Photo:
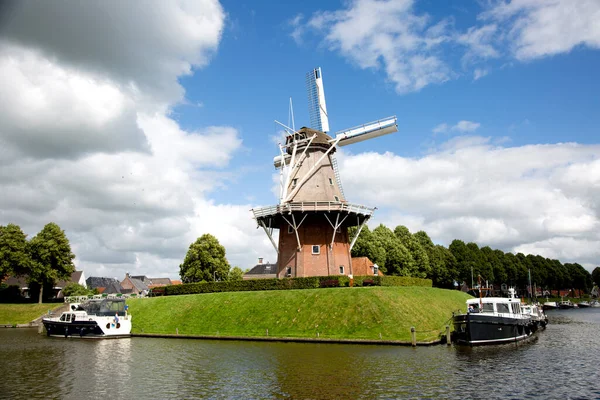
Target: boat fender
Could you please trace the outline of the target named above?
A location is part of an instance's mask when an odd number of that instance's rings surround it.
[[[106,326],[107,329],[110,329],[110,323],[107,323]]]

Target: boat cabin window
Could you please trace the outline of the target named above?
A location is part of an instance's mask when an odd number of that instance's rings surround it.
[[[62,316],[61,314],[60,321],[66,322],[70,322],[71,320],[71,314],[63,314]]]
[[[503,303],[500,303],[496,304],[496,309],[498,313],[505,313],[509,314],[510,312],[510,310],[508,304]]]
[[[494,304],[492,303],[483,303],[483,308],[481,312],[486,313],[493,313],[494,311]]]
[[[513,314],[520,314],[520,304],[515,303],[511,303],[512,309]]]

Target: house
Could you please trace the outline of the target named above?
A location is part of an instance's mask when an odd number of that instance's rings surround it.
[[[88,289],[97,289],[99,293],[104,294],[115,294],[122,293],[122,288],[119,281],[115,278],[97,277],[89,277],[86,281]]]
[[[355,276],[383,276],[384,274],[380,271],[378,266],[374,263],[367,257],[352,257],[351,261],[352,263],[352,274]]]
[[[74,271],[69,279],[65,280],[56,281],[52,288],[52,294],[47,297],[50,298],[63,298],[62,290],[68,283],[77,283],[87,288],[84,271]],[[9,286],[18,286],[22,296],[26,298],[30,298],[30,290],[28,280],[28,276],[22,276],[20,277],[8,277],[3,283]]]
[[[277,264],[272,264],[268,262],[263,264],[263,258],[258,258],[258,264],[253,267],[250,271],[246,272],[243,276],[243,280],[256,279],[271,279],[277,277]]]
[[[147,277],[143,276],[132,277],[129,273],[126,273],[125,279],[121,282],[121,286],[123,289],[122,293],[127,293],[127,294],[131,293],[140,294],[147,294],[149,290],[148,285],[143,281],[150,282],[150,281]]]

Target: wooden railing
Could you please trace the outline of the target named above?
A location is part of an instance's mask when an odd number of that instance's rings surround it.
[[[277,214],[290,213],[295,212],[340,211],[359,214],[368,215],[372,214],[377,209],[361,205],[344,202],[326,201],[314,201],[312,202],[299,202],[289,203],[252,209],[255,219],[270,216]]]

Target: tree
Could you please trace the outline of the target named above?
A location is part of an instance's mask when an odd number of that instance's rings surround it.
[[[19,276],[25,274],[31,262],[27,248],[28,246],[26,236],[18,225],[12,224],[5,226],[0,226],[0,282],[7,276],[12,275]]]
[[[208,282],[220,279],[225,281],[229,276],[230,266],[225,256],[226,250],[212,234],[204,234],[193,243],[190,246],[183,263],[180,266],[180,277],[184,283],[201,282],[203,281]]]
[[[82,285],[75,282],[69,282],[62,290],[64,296],[83,296],[92,294],[92,291],[88,289]]]
[[[64,232],[56,223],[48,223],[29,243],[29,250],[31,258],[31,262],[30,267],[27,272],[30,283],[36,283],[40,285],[39,299],[39,303],[42,303],[44,285],[48,285],[59,279],[68,280],[75,269],[73,262],[75,255],[72,253],[69,241]]]
[[[429,258],[427,253],[416,237],[414,237],[406,227],[400,225],[395,228],[394,233],[403,245],[410,253],[414,261],[416,271],[410,276],[426,277],[431,275],[431,270]]]
[[[353,247],[351,253],[352,257],[368,257],[375,265],[376,263],[383,273],[387,272],[385,265],[385,250],[379,241],[374,238],[373,234],[365,224]],[[353,237],[357,229],[356,227],[351,227],[349,230],[349,236]]]
[[[591,274],[593,282],[596,284],[594,285],[600,285],[600,267],[595,267]]]
[[[230,270],[228,278],[229,281],[239,281],[243,280],[243,276],[244,272],[243,273],[242,269],[237,266],[235,266]]]

